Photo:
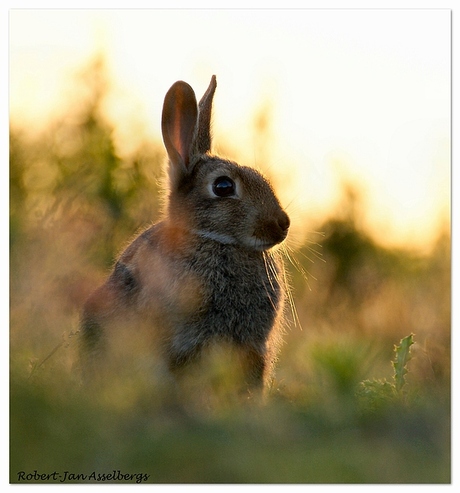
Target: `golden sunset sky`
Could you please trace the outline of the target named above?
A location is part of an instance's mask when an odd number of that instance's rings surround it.
[[[259,10],[182,9],[82,10],[9,10],[9,99],[11,123],[38,130],[67,107],[70,84],[76,73],[98,52],[104,55],[112,82],[105,113],[115,127],[120,151],[128,153],[143,139],[159,139],[161,110],[165,92],[179,78],[190,83],[200,98],[213,74],[218,75],[214,109],[214,140],[217,153],[220,145],[232,150],[231,157],[243,164],[258,167],[273,177],[282,200],[297,223],[311,228],[338,208],[342,181],[354,181],[362,192],[364,226],[381,242],[390,246],[428,247],[442,228],[448,226],[450,214],[451,130],[451,13],[449,9],[293,10],[273,9]],[[257,113],[270,116],[265,140],[258,138],[254,123]]]

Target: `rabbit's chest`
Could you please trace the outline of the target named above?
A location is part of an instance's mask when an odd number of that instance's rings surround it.
[[[205,293],[203,306],[200,315],[197,319],[200,331],[228,337],[241,342],[258,334],[263,339],[273,326],[282,302],[282,287],[280,281],[280,268],[275,259],[268,255],[264,257],[261,252],[256,252],[243,256],[238,252],[223,248],[220,252],[215,252],[211,261],[209,257],[197,260],[191,267],[200,273]]]

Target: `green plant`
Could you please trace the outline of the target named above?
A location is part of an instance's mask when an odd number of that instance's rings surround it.
[[[361,382],[357,393],[358,397],[365,406],[375,410],[376,408],[385,403],[403,398],[404,394],[403,390],[406,384],[407,365],[411,358],[411,347],[414,343],[414,334],[410,335],[402,339],[399,344],[395,346],[394,350],[395,354],[395,358],[392,363],[394,371],[393,382],[390,382],[386,379],[380,379],[366,380]]]

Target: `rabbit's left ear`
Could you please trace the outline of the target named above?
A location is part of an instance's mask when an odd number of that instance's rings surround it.
[[[199,112],[197,133],[196,140],[196,152],[200,154],[205,154],[211,150],[211,123],[212,103],[217,84],[215,75],[213,75],[208,88],[199,103]]]
[[[170,160],[170,165],[175,168],[177,172],[187,172],[190,164],[197,122],[198,112],[197,104],[194,92],[190,85],[182,81],[178,81],[172,85],[165,97],[162,115],[162,120],[161,124],[164,143]]]

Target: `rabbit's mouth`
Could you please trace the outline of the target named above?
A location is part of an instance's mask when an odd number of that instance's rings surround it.
[[[246,246],[250,247],[251,249],[260,251],[264,251],[268,250],[272,248],[283,241],[287,237],[287,232],[282,239],[274,241],[274,240],[261,239],[256,237],[252,237],[246,242]]]
[[[287,234],[287,229],[281,237],[268,239],[269,238],[262,238],[255,236],[250,236],[238,239],[232,236],[211,231],[199,230],[193,230],[192,233],[195,234],[204,239],[211,240],[224,245],[240,245],[252,250],[261,251],[266,251],[285,240]]]

